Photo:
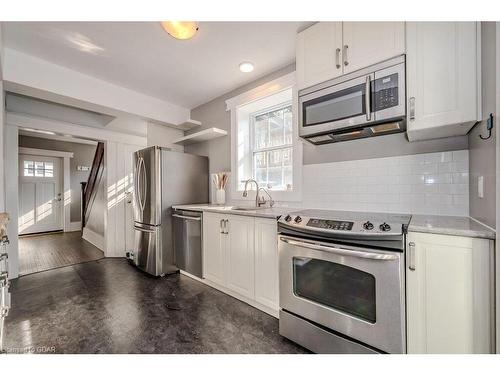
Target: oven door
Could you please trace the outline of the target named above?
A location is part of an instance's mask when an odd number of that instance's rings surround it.
[[[299,136],[307,136],[320,133],[334,131],[340,129],[358,126],[374,120],[374,115],[371,108],[371,83],[374,78],[374,74],[370,74],[360,77],[304,95],[299,97],[299,106],[300,110],[299,123]]]
[[[405,353],[404,304],[404,269],[402,253],[390,251],[383,251],[294,238],[280,235],[279,240],[279,266],[280,308],[385,352],[392,353]]]

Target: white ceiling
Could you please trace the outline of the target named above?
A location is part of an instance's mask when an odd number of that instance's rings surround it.
[[[130,89],[191,109],[231,90],[294,62],[295,58],[295,33],[307,26],[308,22],[200,22],[198,34],[192,39],[185,41],[175,40],[163,31],[159,23],[146,22],[4,22],[3,26],[4,42],[6,46]],[[241,61],[252,61],[256,69],[250,73],[240,73],[238,66]]]

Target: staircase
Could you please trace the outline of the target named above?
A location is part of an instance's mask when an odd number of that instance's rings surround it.
[[[81,182],[82,190],[82,215],[81,219],[82,223],[82,228],[84,227],[87,221],[93,204],[96,196],[98,187],[103,174],[104,166],[104,143],[99,142],[97,146],[92,165],[91,170],[87,182]]]

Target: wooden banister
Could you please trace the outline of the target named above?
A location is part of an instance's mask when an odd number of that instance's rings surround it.
[[[89,214],[97,193],[97,188],[101,179],[103,173],[104,167],[104,143],[99,142],[97,146],[92,165],[91,170],[87,182],[82,184],[82,228],[84,227],[88,219]]]

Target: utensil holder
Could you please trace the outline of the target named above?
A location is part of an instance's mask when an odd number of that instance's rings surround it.
[[[223,189],[216,189],[215,199],[215,203],[219,205],[224,205],[226,201],[225,192],[225,190]]]

